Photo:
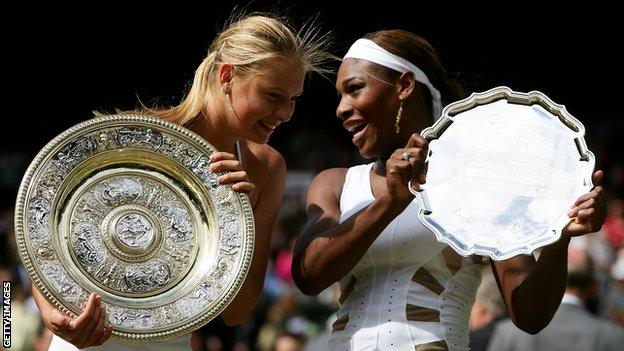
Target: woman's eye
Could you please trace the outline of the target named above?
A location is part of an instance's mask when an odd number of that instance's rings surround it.
[[[267,95],[270,99],[275,100],[279,100],[281,98],[281,94],[277,93],[274,93],[271,92],[267,93]]]
[[[352,84],[347,87],[347,91],[345,91],[349,94],[353,94],[355,93],[363,87],[362,85],[358,84]]]

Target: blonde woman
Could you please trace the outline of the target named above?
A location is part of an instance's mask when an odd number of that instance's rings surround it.
[[[296,100],[301,94],[306,73],[313,71],[323,73],[323,63],[332,56],[322,50],[327,38],[312,27],[297,32],[288,25],[286,20],[266,15],[250,15],[233,20],[214,40],[206,57],[196,71],[192,87],[182,102],[177,106],[166,109],[145,109],[132,112],[153,115],[183,125],[200,135],[220,151],[211,156],[211,171],[216,172],[228,171],[218,179],[223,184],[232,184],[233,190],[249,194],[255,218],[256,242],[250,271],[238,295],[220,316],[228,325],[237,325],[248,318],[261,293],[268,261],[270,236],[283,195],[286,171],[284,160],[278,152],[266,144],[273,131],[292,117]],[[102,349],[120,350],[141,348],[170,350],[190,349],[190,335],[166,342],[140,345],[108,340],[113,330],[105,324],[106,312],[100,303],[101,297],[94,294],[90,296],[84,312],[75,319],[71,319],[52,307],[34,287],[33,293],[45,324],[55,335],[49,350],[61,350],[103,345]]]

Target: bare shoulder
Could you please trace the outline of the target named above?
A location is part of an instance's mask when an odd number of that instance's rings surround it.
[[[316,202],[319,197],[325,198],[328,193],[336,200],[340,199],[341,194],[348,168],[332,168],[323,171],[316,175],[311,184],[308,191],[308,202]]]
[[[247,161],[248,165],[261,172],[277,172],[281,173],[286,171],[286,164],[281,154],[272,147],[266,144],[258,144],[247,141],[246,147],[249,151],[245,156],[245,161]]]
[[[339,182],[341,186],[344,181],[348,168],[332,168],[323,171],[316,175],[313,181],[314,182],[322,183],[324,186],[327,183],[334,183]]]

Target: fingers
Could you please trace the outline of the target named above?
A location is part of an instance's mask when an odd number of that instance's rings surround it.
[[[210,158],[211,162],[210,167],[210,172],[217,173],[226,172],[217,177],[218,184],[232,184],[232,190],[239,192],[246,192],[251,195],[255,191],[256,187],[255,184],[251,183],[247,173],[243,168],[239,160],[232,154],[224,152],[217,152],[212,154]]]
[[[428,144],[428,142],[420,135],[416,133],[412,134],[405,147],[408,148],[416,148],[414,147],[421,148],[427,148]]]
[[[604,176],[604,172],[602,170],[598,170],[592,174],[592,181],[594,185],[595,186],[599,185]]]
[[[239,182],[248,181],[249,180],[246,172],[241,170],[242,171],[231,172],[221,175],[217,177],[217,181],[221,184],[227,184]]]
[[[593,190],[579,197],[567,215],[573,219],[566,228],[566,233],[570,236],[577,236],[595,232],[600,230],[605,220],[607,211],[606,199],[602,186],[596,186]],[[595,172],[595,180],[599,181],[603,172]]]
[[[568,212],[568,216],[571,217],[575,217],[578,215],[579,211],[590,208],[595,207],[600,207],[599,203],[598,202],[595,198],[590,198],[585,201],[582,202],[573,208]]]
[[[605,198],[604,189],[600,186],[596,186],[593,190],[579,197],[575,202],[572,207],[572,208],[568,214],[572,214],[571,217],[573,217],[576,210],[584,208],[587,208],[587,206],[582,204],[590,201],[590,205],[596,204],[598,207],[606,213],[607,209],[606,196]],[[581,207],[582,205],[585,207]]]
[[[426,169],[424,162],[427,152],[427,142],[418,135],[413,135],[407,145],[416,145],[395,150],[386,162],[386,181],[389,195],[398,203],[407,204],[413,200],[414,191],[420,191],[420,184],[424,184],[426,180]]]
[[[418,182],[420,184],[426,183],[426,166],[425,161],[427,149],[418,148],[416,149],[410,149],[412,153],[415,153],[415,157],[410,158],[409,161],[411,165],[414,172],[412,175],[411,180]]]
[[[89,301],[82,314],[76,318],[75,322],[74,330],[77,334],[71,339],[72,343],[80,348],[88,346],[87,341],[89,337],[94,331],[99,322],[102,313],[102,309],[100,305],[101,297],[93,294],[94,298],[90,297]]]
[[[225,152],[216,152],[210,156],[211,165],[210,163],[210,171],[214,173],[217,172],[234,171],[243,170],[239,160],[233,154]]]
[[[106,316],[105,309],[103,306],[100,308],[99,317],[97,323],[93,329],[90,334],[86,339],[84,343],[85,346],[93,346],[96,340],[100,339],[105,332],[105,326]]]
[[[94,293],[91,293],[89,297],[86,305],[84,310],[76,319],[71,321],[70,326],[73,329],[80,329],[84,327],[94,317],[98,311],[99,305],[99,299],[101,298]]]
[[[255,190],[255,184],[251,183],[245,171],[238,171],[236,172],[230,172],[222,175],[217,178],[217,181],[221,184],[232,184],[232,190],[239,192],[246,192],[251,195]]]
[[[406,149],[398,149],[392,156],[388,163],[387,161],[388,166],[387,171],[390,175],[397,175],[401,177],[403,183],[407,183],[410,179],[412,172],[412,160],[416,157],[411,157],[408,161],[401,158],[400,150],[401,151]]]
[[[55,309],[50,319],[51,330],[56,334],[80,349],[91,346],[100,345],[107,340],[112,334],[112,328],[105,327],[106,317],[105,309],[101,305],[101,297],[92,292],[89,297],[82,313],[74,319],[64,315],[59,311]]]
[[[564,230],[565,233],[570,237],[578,236],[590,233],[597,232],[601,227],[604,219],[597,209],[593,208],[589,208],[578,211],[577,216],[568,224]]]
[[[580,210],[575,218],[575,223],[579,224],[589,222],[589,220],[591,220],[593,215],[595,214],[597,210],[592,207],[591,207],[584,209]]]
[[[210,171],[214,173],[220,172],[233,171],[239,171],[243,169],[242,166],[238,160],[222,160],[211,163],[210,167]]]
[[[232,189],[235,191],[240,192],[245,192],[249,194],[252,194],[255,190],[256,188],[254,184],[249,182],[239,182],[232,185]]]
[[[101,317],[101,308],[98,308],[95,312],[95,316],[89,319],[86,325],[80,329],[77,330],[78,334],[72,339],[72,343],[78,347],[83,348],[89,346],[88,341],[90,335],[94,333]]]
[[[225,152],[219,151],[210,155],[210,161],[214,163],[215,162],[223,160],[236,160],[236,156],[233,154]]]
[[[413,183],[424,184],[426,181],[426,168],[424,162],[427,150],[420,148],[405,148],[396,150],[390,158],[396,161],[390,164],[388,170],[391,174],[399,172],[403,175],[404,184],[411,180]]]
[[[64,337],[68,334],[66,333],[71,330],[70,324],[72,320],[71,318],[63,314],[59,310],[54,309],[50,318],[50,322],[49,329],[59,336]]]
[[[94,341],[92,346],[96,346],[101,345],[111,337],[112,333],[112,327],[110,326],[105,326],[102,335],[97,339]]]

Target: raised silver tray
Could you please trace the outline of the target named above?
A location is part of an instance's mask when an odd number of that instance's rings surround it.
[[[566,214],[577,197],[593,188],[591,177],[595,161],[584,140],[585,127],[561,105],[555,104],[541,92],[518,93],[506,87],[498,87],[483,93],[476,93],[465,99],[448,105],[437,122],[420,133],[429,141],[427,181],[415,194],[420,204],[419,218],[423,224],[434,232],[438,240],[448,244],[461,255],[484,255],[496,260],[506,259],[519,254],[529,254],[538,248],[558,240],[564,227],[570,220]]]

